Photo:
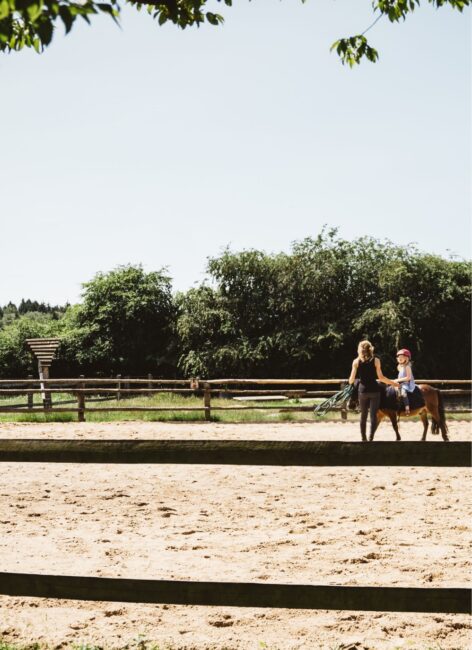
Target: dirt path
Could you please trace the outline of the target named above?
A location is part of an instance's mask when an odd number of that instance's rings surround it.
[[[0,479],[0,570],[113,577],[408,586],[469,586],[471,581],[471,471],[451,468],[328,468],[264,467],[2,464]],[[342,644],[358,648],[472,648],[471,617],[460,615],[399,614],[116,604],[0,597],[0,638],[19,643],[40,642],[62,647],[84,643],[110,647],[137,646],[143,639],[174,648],[288,649],[337,648]],[[0,437],[176,438],[315,439],[358,440],[358,425],[350,423],[284,424],[185,424],[129,422],[125,423],[0,424]],[[451,423],[451,440],[472,440],[471,423]],[[404,422],[401,433],[405,439],[420,439],[421,424]],[[379,432],[378,439],[394,439],[386,423]]]

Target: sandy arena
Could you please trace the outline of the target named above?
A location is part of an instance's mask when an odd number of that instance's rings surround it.
[[[472,583],[471,539],[472,485],[470,470],[451,468],[324,468],[146,465],[12,464],[2,464],[0,488],[1,571],[116,577],[357,585],[467,587]],[[353,612],[140,605],[0,597],[0,637],[16,645],[37,642],[59,648],[88,644],[110,648],[141,647],[146,639],[162,648],[247,650],[341,649],[472,649],[471,618],[464,615],[365,613]],[[300,440],[359,440],[357,423],[276,424],[126,423],[0,424],[1,438],[192,438]],[[451,440],[472,440],[471,423],[450,423]],[[421,423],[402,422],[401,433],[405,440],[420,440],[422,429]],[[393,440],[393,430],[384,422],[377,435],[378,440]],[[438,436],[429,436],[430,444],[443,444]]]

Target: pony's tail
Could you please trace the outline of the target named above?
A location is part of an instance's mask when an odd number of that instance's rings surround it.
[[[438,390],[438,404],[439,424],[439,428],[442,434],[444,439],[447,439],[448,429],[446,422],[445,412],[443,398],[440,390]]]

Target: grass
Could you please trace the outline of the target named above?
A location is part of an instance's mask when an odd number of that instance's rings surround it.
[[[203,409],[199,411],[180,411],[148,412],[144,411],[130,412],[117,411],[113,412],[98,412],[86,411],[86,421],[91,422],[124,421],[165,421],[184,422],[195,421],[200,422],[204,421],[203,401],[202,397],[190,396],[184,396],[176,394],[161,393],[150,396],[142,396],[118,400],[108,400],[100,403],[96,402],[86,402],[86,406],[92,408],[101,406],[108,407],[152,407],[171,408],[186,407]],[[271,406],[272,410],[254,410],[212,411],[211,420],[215,422],[276,422],[313,421],[315,417],[311,411],[297,412],[277,412],[281,406],[289,407],[300,406],[301,402],[295,399],[289,399],[282,401],[264,402],[264,406]],[[77,421],[77,413],[12,413],[0,413],[0,422],[62,422]],[[234,400],[222,398],[212,398],[211,407],[261,406],[260,402],[238,402]],[[16,398],[0,399],[0,405],[5,406],[21,403],[24,398]],[[340,413],[329,413],[318,420],[340,419]],[[53,403],[58,407],[60,402],[72,399],[72,395],[62,395]],[[318,401],[312,400],[308,402],[303,402],[303,405],[313,407]],[[35,405],[41,406],[40,395],[35,401]],[[64,407],[75,408],[76,404],[68,404]]]
[[[118,650],[178,650],[183,646],[179,646],[169,643],[159,644],[145,638],[137,637],[130,643],[124,645]],[[52,650],[52,647],[47,644],[32,643],[28,644],[13,644],[7,641],[0,639],[0,650]],[[80,644],[72,643],[69,647],[73,650],[105,650],[106,646],[90,644],[85,642],[78,643]],[[255,650],[258,648],[266,650],[280,650],[274,646],[270,646],[260,641],[259,644],[254,646]],[[230,650],[230,648],[222,645],[220,650]],[[214,643],[209,648],[214,648]],[[204,650],[204,646],[200,649]]]
[[[188,396],[166,393],[158,393],[151,396],[142,396],[123,399],[119,402],[115,399],[98,402],[87,401],[86,406],[93,409],[100,406],[109,407],[164,407],[168,408],[189,407],[198,407],[201,411],[127,412],[120,411],[110,412],[96,412],[86,411],[86,421],[92,422],[131,421],[204,422],[203,401],[202,397]],[[212,411],[211,418],[212,422],[231,423],[312,422],[327,421],[341,421],[340,412],[329,412],[320,418],[311,411],[294,412],[277,410],[281,407],[296,407],[301,405],[313,408],[320,400],[301,401],[297,399],[287,399],[282,401],[263,402],[263,406],[270,406],[272,410],[252,410]],[[56,422],[77,422],[77,413],[12,413],[0,413],[0,422],[35,422],[39,423]],[[260,402],[239,402],[225,398],[212,398],[211,407],[260,406]],[[53,398],[56,408],[65,402],[64,407],[76,408],[76,403],[72,394],[62,394]],[[0,406],[24,403],[26,407],[26,397],[0,398]],[[472,420],[471,414],[454,414],[448,413],[447,420]],[[358,421],[358,414],[349,412],[347,421]],[[35,406],[42,406],[41,397],[38,393],[35,397]],[[410,418],[415,422],[419,418]]]
[[[141,636],[137,636],[132,642],[123,646],[118,650],[177,650],[182,646],[177,646],[172,643],[158,644]],[[0,638],[0,650],[52,650],[52,646],[45,644],[34,643],[26,644],[13,644]],[[436,644],[435,646],[428,645],[424,646],[410,643],[406,646],[391,646],[390,650],[403,650],[407,647],[411,650],[445,650],[442,646]],[[107,645],[96,645],[82,642],[78,644],[72,643],[69,647],[73,650],[105,650]],[[279,650],[278,646],[269,645],[263,641],[254,641],[254,650]],[[345,650],[347,646],[343,644],[331,646],[329,650]],[[222,645],[220,650],[231,650]],[[201,650],[206,650],[202,645]],[[214,644],[208,647],[214,648]],[[454,650],[460,650],[459,647]]]

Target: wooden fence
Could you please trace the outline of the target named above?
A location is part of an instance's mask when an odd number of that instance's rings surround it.
[[[330,397],[346,385],[347,379],[212,379],[204,381],[155,379],[150,375],[146,378],[133,378],[118,376],[113,378],[99,378],[50,379],[41,381],[32,378],[9,380],[0,380],[0,397],[26,397],[25,402],[7,406],[0,404],[0,413],[77,413],[79,422],[85,421],[87,412],[200,412],[206,421],[210,421],[212,412],[225,411],[246,411],[313,412],[313,405],[272,405],[258,403],[217,406],[211,401],[213,397],[238,398],[284,397],[288,399],[321,398]],[[164,393],[178,395],[194,395],[202,398],[202,406],[148,406],[126,405],[126,398],[149,396]],[[441,387],[441,392],[446,399],[459,397],[467,398],[470,407],[471,386],[472,380],[455,380],[430,379],[416,381]],[[74,399],[52,404],[52,394],[59,395],[74,395]],[[347,420],[347,403],[333,409],[339,411],[342,420]],[[471,413],[471,408],[446,409],[446,412]],[[96,403],[109,400],[121,401],[118,406],[108,406]],[[34,405],[34,397],[39,393],[43,400],[43,405]]]
[[[415,588],[371,586],[316,585],[148,580],[2,572],[0,576],[0,594],[21,597],[36,597],[119,602],[179,604],[191,605],[380,611],[403,612],[471,613],[471,590],[464,588]],[[405,442],[401,445],[389,442],[366,445],[359,443],[281,441],[181,441],[25,440],[1,440],[0,462],[64,462],[214,463],[288,465],[414,465],[469,466],[472,447],[468,442],[452,442],[447,445]]]

